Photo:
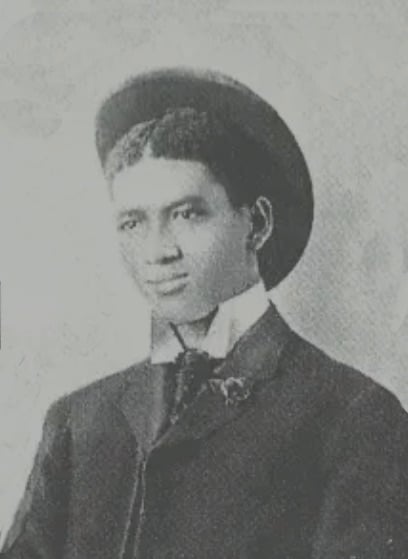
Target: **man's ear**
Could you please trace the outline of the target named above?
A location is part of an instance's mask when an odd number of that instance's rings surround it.
[[[251,208],[250,213],[251,211],[252,229],[249,238],[250,245],[255,251],[259,251],[272,234],[274,225],[273,216],[273,211],[271,202],[266,196],[259,196]]]

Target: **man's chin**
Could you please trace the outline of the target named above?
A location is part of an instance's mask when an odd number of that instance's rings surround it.
[[[154,313],[163,320],[179,325],[196,322],[205,318],[211,314],[214,310],[214,306],[194,304],[185,300],[177,303],[175,302],[170,302],[155,304]]]

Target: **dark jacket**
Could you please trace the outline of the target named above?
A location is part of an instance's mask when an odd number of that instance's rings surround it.
[[[364,375],[333,360],[291,331],[273,307],[244,335],[227,358],[220,374],[225,378],[246,376],[254,381],[249,399],[227,406],[220,391],[204,390],[176,424],[158,436],[163,417],[166,368],[145,362],[97,382],[60,400],[50,408],[44,427],[44,432],[29,482],[2,556],[8,559],[165,559],[308,559],[379,559],[408,557],[408,418],[395,397]]]

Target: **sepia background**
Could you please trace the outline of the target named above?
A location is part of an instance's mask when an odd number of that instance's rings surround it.
[[[148,311],[121,269],[107,195],[93,147],[93,118],[99,101],[126,76],[152,65],[181,64],[216,68],[239,78],[269,100],[292,128],[307,157],[315,187],[316,213],[312,239],[298,268],[271,296],[293,328],[335,357],[361,369],[395,392],[408,409],[408,3],[404,0],[144,0],[0,0],[0,278],[2,290],[0,372],[0,532],[6,530],[25,484],[46,408],[59,395],[130,364],[146,355],[148,339]]]

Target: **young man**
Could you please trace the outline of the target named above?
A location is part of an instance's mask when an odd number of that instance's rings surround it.
[[[49,411],[35,464],[3,553],[6,558],[74,559],[201,558],[379,559],[408,557],[408,418],[395,397],[362,374],[336,362],[291,331],[269,299],[266,292],[286,276],[300,258],[311,230],[313,207],[310,178],[300,150],[285,124],[268,104],[242,85],[220,74],[171,69],[140,75],[130,81],[104,103],[97,118],[97,148],[110,190],[122,254],[128,270],[151,305],[151,358],[60,399]]]

